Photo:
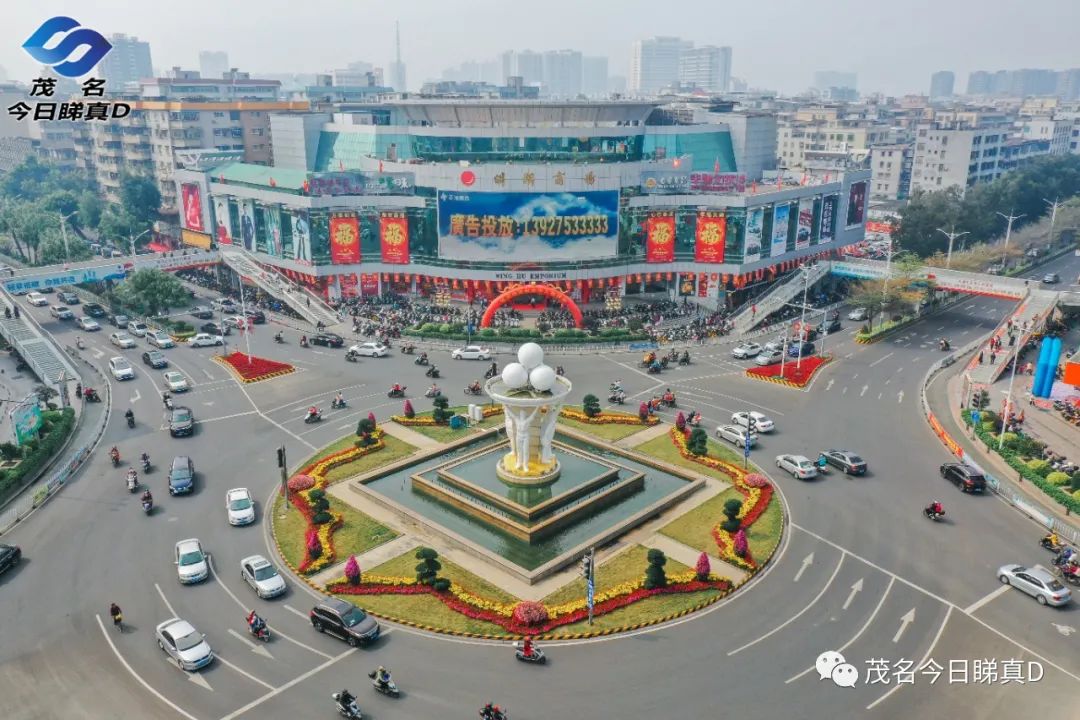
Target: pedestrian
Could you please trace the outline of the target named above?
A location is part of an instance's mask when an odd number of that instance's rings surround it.
[[[984,362],[984,354],[982,350],[980,350],[978,358],[978,362],[981,366]]]
[[[996,351],[992,350],[990,354],[990,363],[991,365],[995,364],[996,359],[997,355]]]
[[[756,315],[756,303],[754,304],[752,304],[752,309],[751,307],[752,313],[752,317],[753,319]]]
[[[80,398],[82,397],[82,388],[81,383],[77,383],[75,391],[75,395]]]
[[[15,305],[13,311],[15,319],[19,319],[21,315],[20,309],[18,305]]]

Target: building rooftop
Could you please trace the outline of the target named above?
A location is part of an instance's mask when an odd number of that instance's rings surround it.
[[[389,107],[401,113],[412,124],[448,127],[553,126],[643,125],[648,115],[661,103],[644,101],[558,101],[522,99],[443,99],[435,98],[407,99],[382,102],[381,107]]]

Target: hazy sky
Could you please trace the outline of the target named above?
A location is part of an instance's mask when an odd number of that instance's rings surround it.
[[[1080,0],[1046,0],[1020,5],[1010,0],[912,0],[899,3],[876,0],[767,0],[727,2],[716,0],[541,0],[412,0],[408,2],[371,2],[367,0],[187,0],[168,2],[121,0],[4,0],[0,33],[0,64],[12,79],[29,80],[38,68],[20,45],[48,16],[66,15],[105,34],[122,31],[150,42],[155,67],[163,71],[175,65],[197,70],[200,49],[227,49],[231,65],[253,72],[321,72],[361,59],[385,67],[393,56],[393,21],[401,21],[403,54],[411,88],[466,60],[488,60],[504,49],[576,49],[610,58],[610,74],[627,74],[632,40],[657,35],[677,35],[697,43],[733,46],[733,73],[754,85],[792,93],[809,87],[814,69],[857,71],[859,91],[927,92],[930,72],[947,68],[957,72],[957,91],[965,89],[968,72],[974,69],[1053,68],[1080,67]]]

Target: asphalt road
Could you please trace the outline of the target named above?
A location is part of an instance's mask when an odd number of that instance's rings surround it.
[[[113,384],[115,407],[104,445],[117,444],[126,461],[149,451],[156,467],[144,478],[159,505],[152,517],[143,517],[137,495],[128,494],[101,447],[88,468],[48,506],[3,539],[23,546],[25,562],[0,580],[0,718],[138,718],[333,717],[330,693],[346,685],[359,696],[365,715],[376,718],[470,717],[488,700],[508,705],[515,719],[555,716],[700,718],[733,713],[746,718],[923,717],[1000,717],[1039,713],[1063,717],[1080,715],[1080,619],[1076,603],[1060,611],[1045,607],[997,582],[994,571],[1004,562],[1046,563],[1050,557],[1035,544],[1040,529],[992,497],[965,497],[938,477],[938,464],[951,459],[924,425],[918,406],[919,382],[939,353],[935,340],[944,334],[957,345],[988,332],[1010,307],[1006,302],[972,298],[874,346],[855,346],[850,322],[827,343],[838,357],[805,392],[746,379],[724,345],[691,350],[694,364],[651,377],[637,369],[637,354],[555,358],[575,384],[575,401],[620,377],[631,395],[650,396],[670,385],[684,407],[701,409],[710,429],[739,409],[759,409],[778,423],[752,454],[782,489],[792,517],[779,557],[754,584],[697,616],[627,636],[550,645],[546,668],[510,663],[506,646],[437,637],[394,626],[374,647],[356,650],[312,630],[306,616],[313,593],[294,580],[284,598],[262,602],[239,580],[239,559],[255,552],[274,558],[265,511],[278,482],[274,448],[285,443],[292,464],[348,431],[370,410],[382,419],[401,407],[384,395],[391,382],[404,382],[417,409],[429,408],[422,371],[401,355],[346,364],[341,350],[301,349],[291,328],[286,346],[272,343],[273,326],[258,327],[251,340],[253,353],[294,363],[299,372],[270,382],[241,387],[211,358],[213,349],[172,348],[165,354],[195,385],[176,402],[190,406],[200,421],[194,438],[170,439],[163,429],[160,372],[141,366],[138,350],[116,351],[108,345],[108,330],[81,334],[90,344],[87,357],[103,367],[111,355],[124,354],[138,367],[136,380]],[[193,676],[168,664],[153,640],[153,626],[176,613],[206,634],[219,660]],[[771,459],[780,452],[813,454],[826,447],[850,447],[869,460],[869,476],[849,479],[835,472],[808,483],[777,473]],[[180,587],[170,558],[175,541],[197,536],[212,556],[215,576],[199,586]],[[224,491],[248,486],[260,502],[256,525],[234,529],[225,522]],[[856,687],[841,689],[812,670],[818,654],[837,649],[860,671]],[[199,472],[195,494],[169,498],[165,466],[177,454],[190,454]],[[466,402],[460,388],[483,373],[485,363],[455,362],[436,354],[451,401]],[[396,702],[369,691],[365,674],[379,663],[392,669],[405,695]],[[277,637],[257,649],[245,637],[243,615],[253,606],[268,619]],[[1044,675],[1037,682],[1001,684],[1009,659],[1041,663]],[[886,660],[891,671],[913,664],[913,684],[881,683],[872,660]],[[29,308],[60,341],[73,345],[76,329]],[[973,660],[996,659],[997,682],[976,683]],[[920,509],[934,497],[946,503],[948,522],[929,523]],[[109,602],[121,604],[129,630],[119,635],[108,625]],[[324,408],[325,422],[304,426],[302,412],[311,403]],[[1069,258],[1054,267],[1065,279],[1080,273],[1080,260]],[[340,388],[350,407],[330,412],[329,399]],[[128,405],[136,411],[137,428],[128,430],[121,415]],[[962,660],[970,675],[964,683],[958,675]],[[937,680],[923,670],[943,667]]]

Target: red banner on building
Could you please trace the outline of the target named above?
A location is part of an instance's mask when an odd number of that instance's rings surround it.
[[[702,263],[723,263],[725,255],[726,229],[726,218],[722,212],[698,212],[697,220],[695,250],[695,261]]]
[[[676,221],[673,214],[657,214],[648,216],[646,223],[646,262],[653,263],[674,262],[674,248],[676,232]]]
[[[408,264],[410,260],[409,249],[409,234],[407,218],[404,213],[383,213],[380,217],[381,256],[384,263],[393,264]]]
[[[360,291],[363,296],[375,296],[379,294],[379,280],[377,274],[360,274]]]
[[[359,263],[361,258],[360,247],[359,225],[357,215],[350,213],[335,213],[331,215],[329,225],[331,262],[335,264],[350,264]]]
[[[358,278],[356,274],[339,275],[339,284],[342,298],[356,298],[359,294]]]

